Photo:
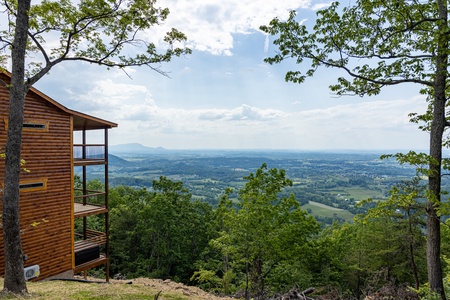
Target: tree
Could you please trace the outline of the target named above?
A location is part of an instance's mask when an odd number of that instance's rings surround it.
[[[257,171],[244,178],[247,182],[239,192],[237,207],[232,207],[226,199],[222,199],[219,209],[223,210],[220,214],[224,219],[220,236],[211,242],[220,249],[230,265],[243,274],[242,283],[245,289],[245,298],[265,299],[272,286],[280,286],[284,283],[290,284],[294,281],[298,284],[302,283],[299,278],[308,276],[302,273],[307,269],[305,265],[311,248],[310,242],[312,237],[319,232],[319,225],[315,220],[300,208],[300,203],[292,196],[283,198],[279,194],[284,188],[292,185],[292,181],[287,178],[284,170],[268,169],[265,163]],[[224,273],[230,270],[225,268]]]
[[[309,60],[310,66],[304,70],[288,71],[285,80],[300,84],[309,76],[313,76],[315,71],[319,67],[335,68],[343,71],[345,76],[338,78],[336,84],[330,86],[330,90],[341,96],[349,94],[362,96],[379,94],[384,87],[410,83],[418,84],[423,87],[422,92],[428,96],[429,109],[425,114],[415,115],[415,120],[427,122],[424,128],[430,132],[428,163],[429,167],[428,180],[427,224],[427,256],[428,278],[430,289],[445,299],[442,271],[440,259],[440,220],[438,211],[441,195],[441,176],[443,137],[444,131],[449,125],[446,116],[448,73],[449,42],[448,5],[447,0],[409,1],[387,0],[357,0],[353,6],[340,8],[337,2],[325,9],[318,12],[318,17],[312,31],[308,31],[307,27],[296,21],[296,12],[291,12],[288,21],[272,20],[269,25],[260,27],[265,33],[278,36],[273,43],[279,47],[279,53],[264,60],[269,64],[280,63],[286,59],[294,59],[296,63],[304,65]]]
[[[421,252],[422,246],[422,228],[425,224],[424,218],[425,214],[425,205],[423,199],[425,199],[425,187],[421,182],[420,177],[416,176],[410,181],[404,181],[392,187],[389,198],[385,201],[376,203],[375,207],[369,209],[366,215],[358,220],[361,223],[366,223],[380,218],[386,224],[393,224],[395,231],[390,235],[395,236],[395,240],[397,244],[401,245],[401,252],[407,252],[411,269],[411,273],[414,277],[415,289],[419,289],[420,285],[419,272],[417,265],[416,252]],[[391,245],[395,245],[394,241]]]
[[[113,0],[87,0],[77,1],[75,5],[68,0],[56,1],[44,0],[31,7],[31,0],[20,0],[16,1],[2,0],[5,18],[9,20],[9,28],[0,32],[2,61],[10,54],[12,63],[11,76],[11,84],[6,86],[10,92],[10,99],[8,135],[5,150],[6,155],[3,206],[3,227],[5,247],[5,271],[4,291],[23,294],[27,291],[24,278],[19,223],[19,180],[24,98],[30,88],[56,65],[65,61],[78,61],[96,64],[110,68],[114,67],[123,68],[133,66],[147,66],[160,73],[165,74],[153,65],[170,61],[172,57],[190,53],[189,49],[175,46],[177,43],[185,41],[186,37],[175,29],[167,33],[164,40],[168,46],[166,50],[159,51],[155,44],[145,40],[143,32],[165,20],[170,10],[156,7],[156,0],[135,0],[131,1]],[[44,43],[59,36],[59,43]],[[26,69],[26,58],[31,58],[31,61]]]
[[[128,277],[135,277],[142,276],[156,278],[169,278],[188,283],[195,269],[194,262],[200,259],[202,253],[207,246],[213,232],[212,227],[213,211],[211,206],[205,202],[191,201],[191,194],[183,186],[181,182],[174,182],[164,177],[153,181],[153,192],[145,189],[135,190],[129,187],[117,187],[112,189],[110,194],[111,226],[110,246],[112,250],[111,261],[111,268],[113,272],[120,273]]]

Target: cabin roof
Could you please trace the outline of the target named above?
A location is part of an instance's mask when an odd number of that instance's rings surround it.
[[[115,123],[102,119],[70,109],[64,106],[31,86],[30,91],[38,95],[53,105],[73,116],[73,130],[88,130],[110,128],[119,126]]]
[[[89,130],[110,128],[117,127],[118,124],[86,114],[68,108],[58,102],[32,86],[29,91],[37,95],[52,105],[67,113],[73,117],[73,130]],[[3,69],[2,73],[11,78],[11,74]]]

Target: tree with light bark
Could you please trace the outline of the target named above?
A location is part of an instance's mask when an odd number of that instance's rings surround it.
[[[10,91],[8,129],[5,151],[6,156],[2,218],[4,239],[5,277],[3,291],[19,294],[28,292],[24,278],[19,216],[19,199],[20,161],[22,138],[22,128],[24,112],[24,98],[30,88],[56,65],[63,62],[75,61],[95,64],[109,68],[121,68],[140,66],[146,66],[155,71],[166,74],[158,68],[161,63],[169,62],[172,57],[191,53],[189,48],[184,47],[185,35],[174,28],[164,36],[164,47],[158,47],[156,43],[148,40],[147,30],[161,24],[168,17],[169,9],[157,7],[156,0],[83,0],[74,2],[66,0],[57,1],[43,0],[31,6],[31,0],[3,0],[1,4],[4,20],[8,22],[0,32],[0,58],[4,63],[10,57],[11,65],[11,82],[6,86]],[[57,39],[58,43],[48,43]]]
[[[449,126],[447,107],[448,94],[447,90],[449,74],[448,70],[450,29],[448,21],[448,2],[444,0],[358,0],[344,7],[335,2],[325,9],[318,11],[316,21],[312,30],[297,20],[295,12],[291,12],[289,19],[285,21],[275,19],[261,29],[268,34],[277,36],[274,43],[280,51],[273,56],[265,59],[267,63],[274,64],[291,59],[304,68],[287,72],[285,80],[301,84],[308,76],[312,76],[319,67],[333,68],[342,70],[343,76],[338,78],[336,84],[330,86],[331,91],[340,96],[349,94],[363,96],[378,95],[384,87],[402,84],[419,84],[424,94],[428,96],[429,109],[426,113],[413,115],[414,121],[424,121],[426,125],[421,127],[430,133],[429,152],[426,156],[428,167],[427,240],[427,257],[429,288],[443,299],[447,299],[444,291],[440,252],[440,220],[442,149],[446,144],[444,133]],[[413,161],[422,158],[422,154],[411,153],[410,156]]]

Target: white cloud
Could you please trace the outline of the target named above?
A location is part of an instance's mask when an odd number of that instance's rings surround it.
[[[95,86],[88,93],[70,92],[76,100],[81,102],[93,109],[100,111],[105,110],[107,111],[123,105],[124,103],[131,104],[141,98],[147,99],[151,97],[150,92],[143,86],[139,86],[114,82],[110,79],[104,79],[91,83]]]
[[[411,99],[402,99],[390,101],[371,101],[348,105],[337,105],[327,108],[288,112],[269,108],[264,109],[244,104],[232,109],[205,108],[199,109],[165,108],[158,106],[158,101],[154,99],[145,87],[137,85],[115,84],[110,80],[99,80],[96,87],[84,94],[78,94],[76,100],[82,102],[93,98],[98,110],[94,115],[119,123],[119,127],[111,132],[112,143],[117,144],[137,141],[150,146],[162,146],[168,148],[251,148],[318,149],[328,148],[359,149],[426,148],[426,134],[420,132],[415,124],[409,123],[408,112],[422,112],[426,105],[421,96]],[[105,107],[110,107],[105,112]]]
[[[386,129],[398,130],[405,126],[408,127],[410,126],[408,114],[413,111],[424,111],[425,102],[419,97],[412,99],[404,99],[388,101],[369,101],[356,104],[346,105],[340,105],[331,107],[300,112],[295,114],[298,118],[324,126],[329,126],[335,129],[339,127],[342,131]]]
[[[281,1],[269,0],[229,0],[225,1],[207,0],[173,0],[167,1],[162,4],[169,8],[170,14],[164,27],[166,32],[171,28],[177,28],[187,35],[188,39],[188,46],[195,50],[209,52],[216,55],[232,55],[233,43],[233,35],[238,34],[248,34],[257,31],[261,25],[266,24],[275,17],[282,19],[286,19],[290,10],[301,8],[306,8],[310,6],[311,0],[285,0]],[[151,31],[150,35],[154,37],[157,32]]]
[[[311,9],[314,10],[318,10],[323,9],[328,7],[333,3],[329,2],[331,3],[320,3],[313,5]]]
[[[286,116],[286,113],[278,110],[272,109],[265,109],[265,110],[243,104],[243,105],[237,108],[230,110],[221,109],[207,110],[199,111],[198,119],[201,120],[218,121],[216,120],[229,121],[261,121],[270,120]]]

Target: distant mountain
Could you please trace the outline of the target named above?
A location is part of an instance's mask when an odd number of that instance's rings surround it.
[[[115,155],[109,154],[108,157],[108,161],[109,165],[116,167],[129,167],[133,165],[132,162],[130,162]]]
[[[125,153],[130,154],[146,154],[157,153],[161,153],[166,151],[166,149],[159,147],[156,148],[148,147],[138,143],[129,143],[127,144],[111,145],[108,147],[109,151],[109,153],[116,154],[121,154]]]

